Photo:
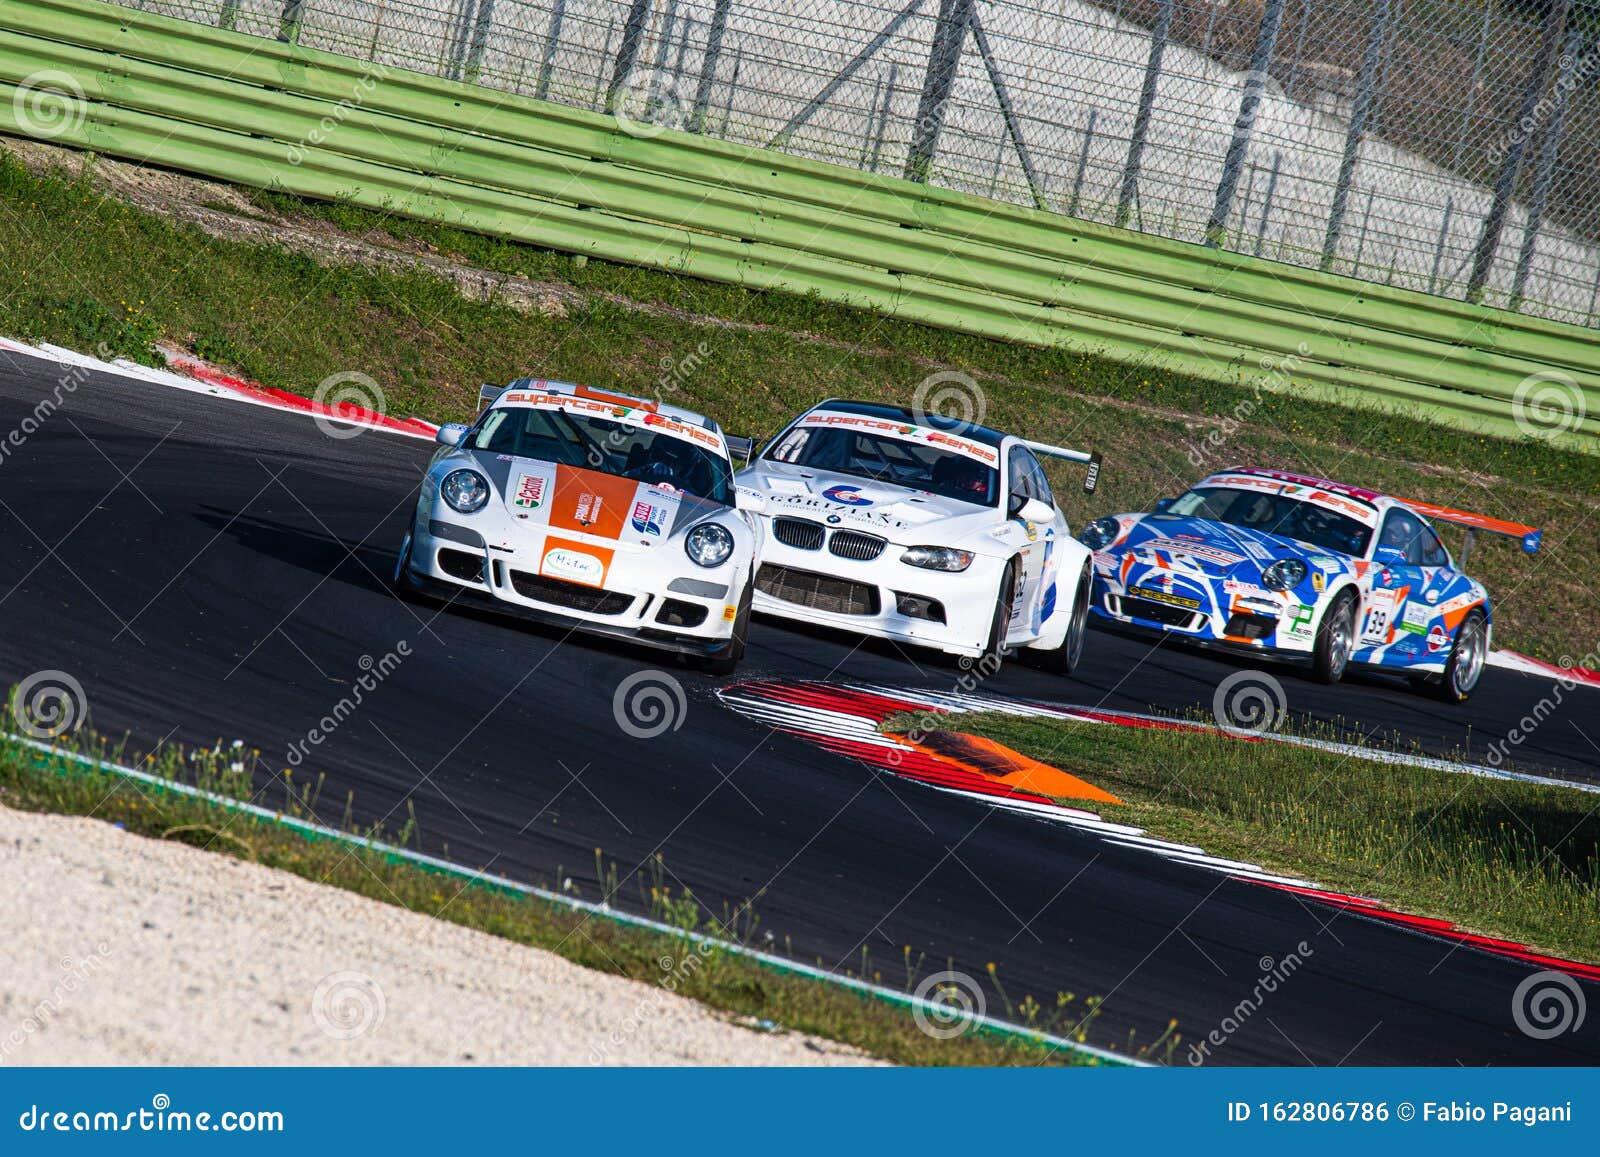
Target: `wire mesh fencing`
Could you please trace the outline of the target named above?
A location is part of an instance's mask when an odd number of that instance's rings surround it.
[[[615,115],[637,133],[679,128],[1183,240],[1591,326],[1600,312],[1600,0],[828,0],[447,0],[435,7],[411,0],[119,0],[151,11]]]

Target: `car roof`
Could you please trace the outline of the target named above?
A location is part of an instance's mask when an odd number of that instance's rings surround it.
[[[985,426],[934,413],[917,410],[907,407],[845,399],[831,398],[812,407],[807,411],[828,410],[861,415],[889,421],[923,426],[968,438],[974,441],[998,448],[1010,435]]]
[[[712,419],[695,411],[656,400],[611,390],[604,390],[570,382],[531,378],[520,378],[508,383],[503,392],[518,390],[536,390],[588,398],[593,400],[614,402],[618,405],[648,410],[690,425],[695,425],[721,433],[721,427]]]
[[[1248,467],[1236,467],[1215,473],[1202,480],[1198,485],[1231,475],[1241,475],[1265,478],[1290,484],[1309,487],[1360,501],[1375,507],[1386,504],[1399,503],[1399,500],[1372,490],[1317,477],[1288,472]]]

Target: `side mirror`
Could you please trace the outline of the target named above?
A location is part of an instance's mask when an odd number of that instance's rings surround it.
[[[1016,512],[1016,516],[1029,523],[1049,523],[1055,518],[1055,510],[1041,500],[1030,498],[1023,501]]]
[[[764,496],[756,492],[742,488],[736,488],[735,495],[735,507],[737,511],[759,514],[765,514],[767,510],[767,504]]]
[[[1152,513],[1165,513],[1173,506],[1176,500],[1173,498],[1161,498],[1153,505]]]
[[[468,425],[459,423],[447,423],[439,427],[435,441],[443,446],[458,447],[472,428]]]
[[[1392,546],[1379,545],[1374,552],[1374,560],[1389,565],[1407,565],[1406,553],[1400,548]]]

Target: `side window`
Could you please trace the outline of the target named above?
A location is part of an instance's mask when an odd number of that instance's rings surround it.
[[[1009,452],[1007,477],[1010,506],[1014,509],[1025,499],[1037,497],[1033,491],[1033,484],[1028,468],[1028,457],[1022,448],[1014,448]]]
[[[1052,508],[1056,505],[1048,479],[1041,464],[1033,454],[1028,454],[1029,471],[1037,497]]]
[[[1420,538],[1422,553],[1422,565],[1428,567],[1444,567],[1450,565],[1450,559],[1447,551],[1438,537],[1430,528],[1423,527]]]
[[[1392,509],[1386,517],[1379,537],[1378,546],[1397,549],[1402,553],[1404,562],[1408,565],[1423,566],[1423,536],[1426,528],[1409,512],[1399,509]]]

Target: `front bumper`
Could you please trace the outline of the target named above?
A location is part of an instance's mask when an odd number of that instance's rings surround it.
[[[608,583],[604,588],[554,581],[523,570],[520,566],[536,566],[536,552],[525,559],[491,548],[475,533],[448,522],[415,520],[409,563],[403,582],[421,593],[538,622],[624,640],[644,646],[693,655],[715,655],[727,647],[735,625],[728,611],[740,594],[720,571],[707,571],[705,576],[661,575],[658,589],[642,589],[642,583]]]
[[[978,556],[966,571],[951,573],[913,567],[899,561],[905,547],[890,543],[876,559],[866,560],[838,557],[825,549],[803,550],[778,541],[768,529],[752,605],[760,613],[937,650],[959,656],[980,657],[987,642],[1004,565],[1001,559]]]

